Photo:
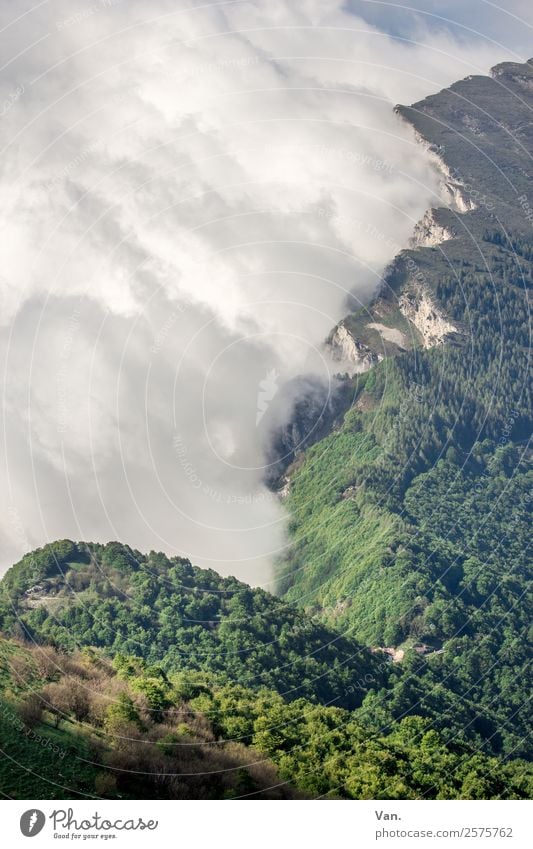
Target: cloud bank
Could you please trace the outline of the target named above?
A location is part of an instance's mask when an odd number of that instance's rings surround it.
[[[305,370],[330,380],[320,344],[345,311],[348,294],[364,303],[375,289],[381,272],[428,206],[440,202],[438,179],[424,151],[391,111],[395,102],[412,102],[468,73],[482,72],[507,56],[491,42],[459,43],[448,30],[429,33],[422,44],[394,38],[335,0],[224,2],[189,6],[157,0],[100,0],[82,5],[63,0],[35,5],[11,4],[0,12],[0,39],[5,62],[0,78],[0,167],[2,262],[0,273],[0,346],[4,367],[3,396],[1,565],[3,569],[30,548],[60,537],[96,540],[119,539],[141,549],[160,549],[267,586],[272,559],[284,543],[284,513],[264,484],[263,413],[282,386]]]

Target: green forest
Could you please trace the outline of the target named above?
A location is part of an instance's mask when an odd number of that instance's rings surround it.
[[[13,640],[1,640],[0,655],[3,663],[0,720],[4,753],[0,771],[3,792],[14,798],[82,798],[89,795],[110,798],[270,798],[395,799],[528,798],[533,790],[533,771],[525,761],[516,759],[503,763],[460,738],[450,741],[427,720],[417,716],[405,717],[387,730],[379,730],[367,714],[319,704],[300,698],[289,702],[278,693],[262,686],[254,690],[235,683],[218,684],[201,672],[167,672],[158,664],[149,664],[142,658],[118,654],[111,662],[104,652],[93,648],[70,653]]]
[[[440,344],[424,346],[418,333],[407,351],[396,347],[364,373],[338,376],[339,414],[317,441],[298,452],[284,472],[289,545],[276,564],[276,595],[160,552],[141,553],[118,541],[105,544],[60,540],[24,556],[0,581],[2,793],[14,798],[184,798],[521,799],[533,796],[530,694],[531,690],[531,431],[530,294],[533,277],[533,232],[516,199],[530,188],[530,117],[533,67],[507,63],[499,71],[497,90],[487,76],[470,78],[414,106],[397,110],[440,155],[461,190],[491,200],[454,214],[454,236],[440,244],[407,248],[388,267],[371,309],[406,330],[398,306],[403,295],[422,291],[455,328]],[[367,309],[347,317],[347,326],[364,333]],[[502,164],[495,179],[492,161],[499,154]],[[518,142],[510,144],[505,133],[509,126]]]
[[[445,212],[455,234],[441,245],[411,248],[398,255],[386,273],[372,314],[394,316],[403,292],[423,292],[456,329],[442,344],[429,347],[417,345],[351,378],[352,400],[337,428],[298,457],[288,471],[292,545],[278,565],[279,592],[314,616],[370,646],[386,649],[395,658],[388,687],[368,694],[361,709],[390,723],[415,712],[455,739],[462,734],[498,757],[531,757],[531,495],[533,479],[530,448],[532,397],[530,350],[530,293],[533,276],[533,234],[515,197],[527,189],[528,143],[521,131],[529,106],[503,95],[489,79],[476,76],[409,108],[397,109],[444,159],[459,187],[475,187],[477,197],[492,200],[458,216]],[[508,64],[497,70],[511,93],[533,78],[533,67]],[[505,165],[512,178],[495,180],[490,155],[497,156],[505,146]],[[358,331],[368,320],[368,310],[359,311],[344,322]],[[503,145],[504,123],[518,132],[516,143]],[[465,121],[475,120],[484,133],[482,139],[465,131]]]

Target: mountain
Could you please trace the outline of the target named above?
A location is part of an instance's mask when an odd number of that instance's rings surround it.
[[[379,686],[383,681],[382,661],[359,643],[332,630],[266,592],[249,587],[233,578],[223,578],[213,571],[193,567],[188,560],[153,552],[146,556],[120,543],[101,545],[62,540],[31,553],[7,572],[0,584],[0,627],[6,634],[39,643],[45,643],[71,651],[88,646],[104,649],[110,657],[118,653],[130,654],[158,664],[168,673],[186,670],[207,672],[213,680],[234,681],[253,687],[268,686],[289,700],[304,696],[312,701],[352,708],[358,706],[369,686]]]
[[[353,366],[349,383],[355,397],[339,426],[299,456],[286,471],[285,502],[291,514],[292,547],[278,569],[280,593],[336,629],[346,629],[368,645],[382,646],[395,658],[399,676],[396,686],[380,696],[380,706],[397,717],[412,711],[453,723],[455,717],[496,752],[529,752],[528,699],[530,690],[531,450],[530,290],[533,277],[533,121],[533,64],[496,66],[490,77],[472,76],[413,106],[396,108],[400,119],[409,122],[439,168],[451,207],[430,210],[415,229],[411,247],[398,255],[386,271],[380,290],[370,306],[344,318],[326,341],[334,357]]]
[[[396,108],[400,120],[409,121],[439,168],[451,206],[430,210],[414,230],[412,245],[394,259],[373,302],[333,327],[326,344],[339,365],[338,391],[326,403],[312,379],[298,382],[309,389],[272,447],[273,479],[283,475],[283,494],[290,516],[291,547],[278,568],[279,597],[193,566],[188,560],[155,552],[145,555],[117,541],[105,545],[61,540],[27,555],[0,580],[0,790],[14,798],[296,798],[305,797],[390,799],[531,798],[530,655],[531,398],[529,300],[533,270],[532,130],[533,64],[497,66],[490,77],[471,77],[414,106]]]
[[[406,717],[387,733],[376,733],[354,712],[314,704],[303,699],[289,702],[269,689],[251,690],[235,683],[213,684],[201,673],[165,673],[160,665],[150,665],[141,659],[119,655],[111,663],[104,653],[94,649],[65,654],[46,646],[34,646],[15,640],[0,639],[0,737],[1,741],[0,788],[9,798],[214,799],[256,798],[283,799],[321,796],[328,798],[528,798],[533,791],[533,770],[519,759],[506,763],[478,752],[461,739],[451,745],[421,717]]]
[[[279,777],[275,764],[238,740],[217,738],[212,719],[193,708],[186,698],[208,690],[206,686],[172,686],[160,668],[136,663],[135,673],[125,674],[120,664],[112,665],[95,651],[64,655],[49,647],[33,646],[13,640],[0,639],[0,735],[2,754],[0,761],[0,785],[3,795],[14,799],[144,798],[234,798],[248,796],[271,799],[294,798],[300,795]]]

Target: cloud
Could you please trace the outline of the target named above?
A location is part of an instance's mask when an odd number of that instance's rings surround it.
[[[2,525],[0,529],[4,568],[27,549],[59,537],[124,540],[139,548],[161,548],[256,583],[269,581],[269,564],[284,542],[284,512],[264,484],[264,412],[277,390],[305,370],[330,380],[320,343],[345,310],[349,293],[364,303],[375,289],[382,268],[406,240],[427,206],[440,202],[438,179],[422,148],[391,110],[395,101],[411,102],[501,56],[490,46],[458,46],[449,32],[433,34],[420,45],[399,41],[346,10],[340,0],[233,2],[179,7],[165,0],[96,0],[90,5],[61,1],[35,7],[2,8],[0,26],[6,62],[1,79],[0,104],[2,270],[0,280],[0,344],[5,364]]]
[[[409,3],[398,0],[350,0],[349,7],[353,13],[390,34],[405,39],[419,39],[427,41],[430,48],[434,46],[434,39],[449,36],[458,44],[467,44],[475,46],[477,60],[482,59],[483,45],[492,54],[495,49],[500,53],[500,60],[505,52],[510,52],[514,61],[525,61],[529,58],[533,25],[529,0],[506,0],[505,4],[484,0],[428,0],[413,0]]]

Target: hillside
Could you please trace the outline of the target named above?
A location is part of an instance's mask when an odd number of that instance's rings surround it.
[[[386,273],[380,291],[370,307],[345,318],[327,341],[338,361],[352,361],[354,401],[340,426],[308,449],[286,473],[286,503],[291,513],[292,548],[279,567],[280,593],[329,624],[349,631],[367,644],[386,647],[398,662],[398,685],[379,697],[382,707],[397,717],[413,710],[436,718],[443,710],[452,722],[455,715],[497,752],[529,752],[530,612],[531,437],[530,292],[533,275],[533,232],[528,198],[531,188],[533,65],[499,65],[490,77],[471,77],[412,107],[398,107],[397,112],[429,146],[450,198],[451,209],[431,210],[415,230],[412,247],[398,255]]]
[[[0,671],[2,690],[0,701],[0,734],[2,753],[0,764],[0,788],[3,796],[14,798],[72,799],[81,798],[234,798],[250,795],[261,798],[294,798],[297,794],[281,780],[273,763],[239,741],[218,740],[212,722],[188,703],[184,686],[172,686],[160,668],[146,666],[139,659],[135,673],[123,674],[119,663],[115,667],[95,652],[62,654],[49,647],[34,647],[19,642],[0,639]]]
[[[243,798],[280,799],[324,796],[328,798],[527,798],[533,791],[532,768],[518,760],[506,764],[475,751],[460,739],[448,746],[443,737],[417,716],[405,719],[388,734],[377,734],[353,713],[300,700],[288,703],[270,689],[251,690],[236,684],[209,684],[201,673],[178,673],[168,677],[159,665],[151,666],[139,658],[118,655],[112,663],[96,650],[64,654],[53,649],[0,639],[2,697],[0,701],[0,730],[3,757],[0,763],[0,792],[12,798],[103,798],[226,799]]]
[[[533,63],[496,67],[491,77],[471,77],[411,107],[397,107],[398,120],[408,121],[430,149],[450,202],[449,207],[430,210],[414,230],[411,246],[394,259],[373,302],[333,328],[326,344],[339,366],[339,390],[325,407],[314,379],[294,381],[306,391],[272,447],[274,471],[290,516],[290,545],[278,568],[278,597],[159,552],[141,553],[122,543],[99,544],[61,540],[26,555],[0,580],[0,792],[12,798],[216,798],[523,799],[533,795],[531,728],[531,454],[530,291],[533,278],[533,122]]]
[[[355,708],[367,690],[366,680],[378,687],[384,678],[381,662],[358,642],[334,632],[259,588],[255,590],[233,578],[222,578],[215,572],[194,567],[186,560],[152,552],[147,556],[118,543],[103,545],[79,543],[64,540],[29,554],[7,572],[0,584],[0,629],[9,634],[71,650],[89,646],[105,649],[110,657],[119,652],[138,656],[159,664],[168,673],[186,669],[208,673],[214,680],[235,681],[251,687],[268,686],[289,699],[303,697],[326,704]]]

